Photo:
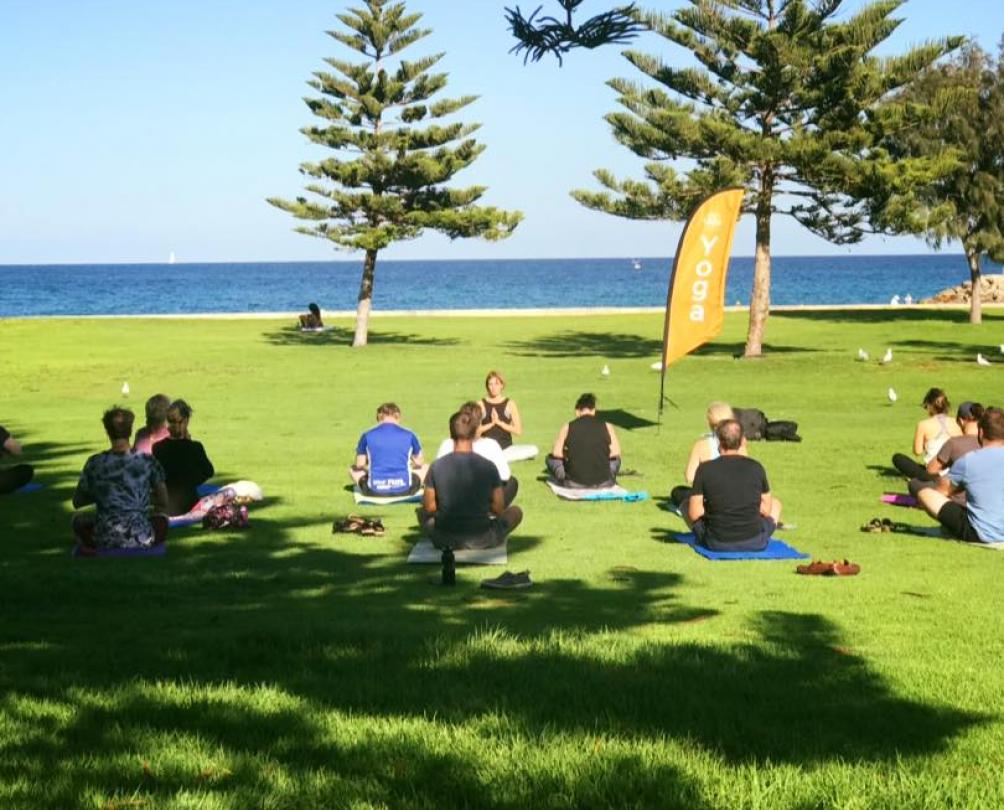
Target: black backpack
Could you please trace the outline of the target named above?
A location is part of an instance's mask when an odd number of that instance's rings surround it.
[[[734,408],[733,411],[736,419],[741,424],[745,438],[752,441],[760,440],[764,438],[767,428],[768,421],[764,412],[758,409]]]

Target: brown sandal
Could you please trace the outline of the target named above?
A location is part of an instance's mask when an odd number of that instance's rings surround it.
[[[834,562],[818,561],[814,561],[810,564],[797,566],[796,573],[803,575],[824,575],[831,574],[834,566]]]

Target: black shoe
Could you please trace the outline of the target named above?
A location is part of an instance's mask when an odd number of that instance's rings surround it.
[[[525,571],[514,573],[507,571],[501,575],[493,579],[487,579],[482,581],[481,586],[487,589],[525,589],[532,586],[532,582],[529,571]]]

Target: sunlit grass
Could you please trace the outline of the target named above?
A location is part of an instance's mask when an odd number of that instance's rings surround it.
[[[536,585],[526,594],[496,594],[477,588],[485,569],[461,569],[456,589],[441,588],[436,569],[403,564],[414,534],[411,508],[369,509],[389,526],[381,540],[330,534],[331,520],[357,509],[344,489],[356,439],[381,401],[396,400],[429,451],[435,449],[457,404],[480,393],[485,371],[500,368],[523,414],[527,440],[546,450],[578,394],[592,389],[602,408],[657,422],[658,376],[650,370],[662,324],[653,316],[476,319],[376,319],[373,344],[362,352],[267,321],[0,321],[0,422],[23,440],[44,490],[0,499],[0,807],[188,808],[301,807],[994,807],[1004,805],[1004,676],[997,665],[1004,648],[997,612],[1004,555],[931,539],[861,534],[857,527],[875,514],[928,526],[921,514],[878,504],[878,494],[899,484],[883,474],[891,453],[908,447],[926,388],[944,386],[954,401],[1004,402],[1004,364],[978,369],[974,353],[999,345],[1004,317],[993,312],[979,329],[964,324],[964,315],[904,311],[775,315],[769,324],[767,358],[737,362],[745,322],[731,315],[720,340],[669,370],[663,425],[620,430],[626,465],[644,474],[623,483],[657,497],[634,505],[557,502],[537,479],[539,463],[516,464],[526,519],[510,543],[510,569],[530,569]],[[128,379],[135,408],[156,391],[187,398],[197,410],[191,424],[224,479],[258,480],[268,496],[245,533],[176,532],[162,560],[72,560],[68,555],[69,497],[84,459],[104,446],[99,419]],[[798,578],[791,563],[711,564],[666,537],[680,522],[657,504],[678,479],[709,400],[719,398],[799,422],[804,443],[753,446],[796,529],[784,539],[819,558],[849,557],[863,566],[859,578]],[[897,359],[889,366],[854,361],[858,345],[877,357],[890,345]],[[891,385],[901,394],[895,407],[885,397]]]

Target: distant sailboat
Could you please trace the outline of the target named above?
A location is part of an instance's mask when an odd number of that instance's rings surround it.
[[[640,260],[636,259],[632,259],[631,262],[634,270],[642,270],[642,264]]]
[[[169,255],[168,264],[172,264],[172,265],[176,263],[176,257],[174,251],[171,251]]]

